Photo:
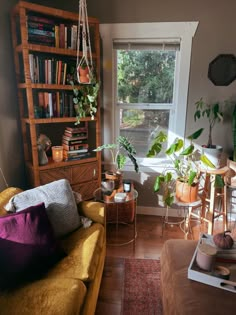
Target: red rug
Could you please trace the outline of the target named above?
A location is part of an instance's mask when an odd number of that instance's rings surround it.
[[[152,259],[125,259],[124,274],[124,290],[122,310],[122,315],[162,315],[162,307],[160,285],[160,261]]]

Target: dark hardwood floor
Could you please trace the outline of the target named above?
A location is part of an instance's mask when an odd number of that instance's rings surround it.
[[[172,238],[179,239],[184,239],[185,235],[178,225],[166,225],[162,236],[162,217],[147,215],[137,215],[137,236],[134,248],[133,242],[127,245],[117,246],[107,245],[107,252],[104,271],[96,311],[96,315],[104,315],[109,314],[116,315],[121,314],[123,287],[124,268],[123,267],[123,258],[127,257],[151,259],[159,259],[162,247],[165,241]],[[206,225],[200,225],[200,223],[196,221],[190,221],[192,233],[188,233],[188,239],[194,239],[197,241],[201,232],[207,233]],[[118,232],[123,238],[130,237],[127,227],[120,227]],[[115,226],[109,224],[107,230],[107,242],[110,243],[111,239],[110,234],[114,232]],[[217,229],[222,230],[223,226],[220,220],[215,225],[215,232]]]

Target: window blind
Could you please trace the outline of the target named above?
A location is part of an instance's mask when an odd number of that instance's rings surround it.
[[[114,39],[113,42],[113,49],[116,50],[161,50],[172,51],[176,51],[180,50],[180,41],[174,40],[176,41],[167,41],[153,40],[148,40],[144,41],[143,39],[137,40],[131,40],[133,39],[125,40],[118,40]]]

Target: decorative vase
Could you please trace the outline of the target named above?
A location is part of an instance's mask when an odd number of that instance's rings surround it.
[[[38,155],[39,165],[46,165],[48,162],[48,158],[45,151],[40,144],[39,146],[38,144]]]
[[[176,180],[176,197],[179,201],[183,202],[188,203],[194,202],[198,200],[198,188],[199,184],[197,183],[192,184],[191,186],[187,183],[183,182],[179,180]]]

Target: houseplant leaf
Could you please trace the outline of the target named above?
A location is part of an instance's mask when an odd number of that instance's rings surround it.
[[[217,174],[216,173],[215,180],[215,187],[218,188],[223,188],[225,184],[223,179],[221,175]]]
[[[191,186],[193,184],[196,177],[197,173],[196,171],[190,171],[188,182],[189,185]]]
[[[192,154],[192,153],[194,150],[194,146],[192,143],[190,146],[183,150],[180,154],[184,156],[186,156]]]
[[[184,143],[182,139],[178,139],[164,152],[168,155],[170,155],[174,153],[179,151],[183,146]]]
[[[194,140],[198,139],[198,138],[202,133],[204,129],[205,128],[201,128],[195,132],[189,136],[186,138],[190,140]]]
[[[159,175],[161,176],[157,176],[154,184],[154,191],[157,192],[160,190],[161,184],[162,183],[164,182],[164,175]]]
[[[126,156],[122,154],[118,154],[117,157],[116,161],[117,163],[118,169],[122,169],[124,166],[126,162]]]
[[[200,158],[201,161],[207,166],[213,168],[215,168],[215,165],[204,155],[203,154]]]

